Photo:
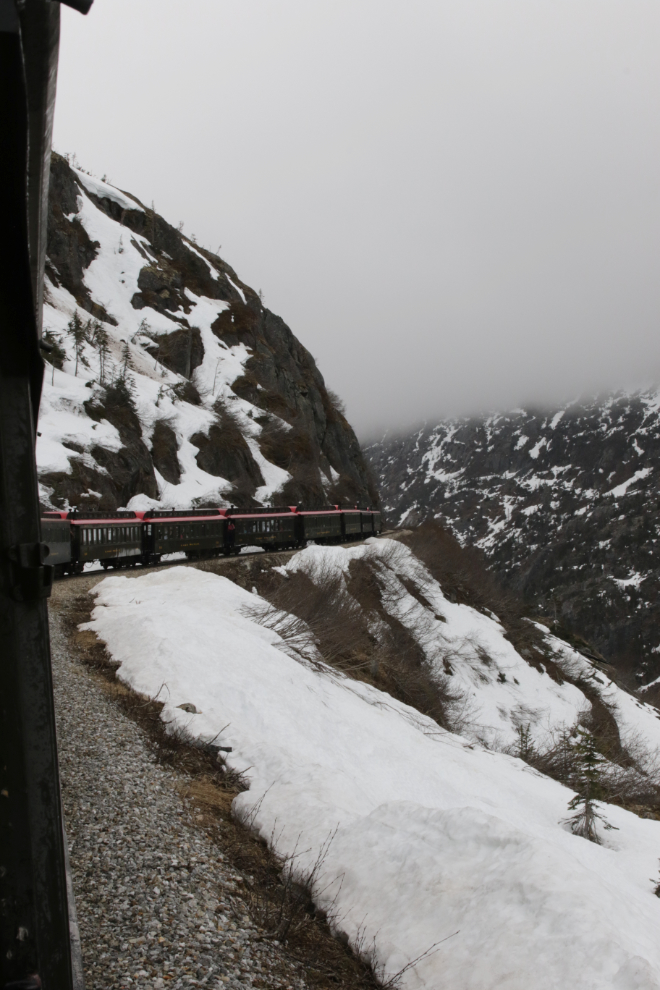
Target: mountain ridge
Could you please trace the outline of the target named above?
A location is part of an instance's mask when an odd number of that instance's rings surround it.
[[[634,678],[631,683],[646,684],[660,676],[660,563],[658,559],[660,454],[660,393],[654,388],[572,401],[552,410],[521,409],[482,417],[463,417],[425,426],[400,437],[388,436],[364,449],[380,484],[384,508],[395,525],[413,524],[432,517],[446,525],[463,543],[479,547],[496,576],[538,611],[570,632],[585,636],[596,650]]]

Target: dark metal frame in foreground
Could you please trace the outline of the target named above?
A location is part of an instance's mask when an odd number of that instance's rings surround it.
[[[59,4],[48,0],[0,0],[0,351],[0,985],[43,986],[44,990],[73,990],[66,878],[46,604],[52,572],[46,564],[40,539],[38,493],[34,448],[43,370],[39,347],[46,227],[46,206],[59,39]],[[87,12],[89,0],[71,0],[70,5]]]

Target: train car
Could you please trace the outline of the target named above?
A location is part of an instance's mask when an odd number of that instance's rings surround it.
[[[362,539],[362,514],[360,510],[354,509],[342,509],[343,529],[343,538],[345,542]]]
[[[69,513],[72,537],[72,565],[75,573],[80,573],[86,563],[98,560],[104,569],[113,568],[133,567],[143,562],[142,520],[136,512],[127,510],[112,513],[96,512],[81,513],[77,512]]]
[[[71,525],[67,518],[67,512],[45,512],[41,519],[41,541],[47,545],[49,551],[45,563],[55,567],[55,577],[61,577],[71,569],[72,561],[71,538]]]
[[[55,576],[59,577],[67,573],[81,573],[86,563],[98,561],[104,569],[158,564],[163,556],[183,551],[189,559],[195,559],[239,552],[243,547],[258,546],[266,550],[292,549],[310,542],[325,544],[356,541],[382,532],[381,513],[358,508],[342,509],[336,505],[314,510],[285,506],[245,510],[211,508],[207,509],[100,512],[62,511],[45,512],[42,517],[42,539],[49,549],[47,563],[55,566]]]
[[[163,555],[183,551],[189,559],[216,556],[226,551],[226,520],[221,509],[197,509],[193,510],[148,510],[143,516],[144,564],[158,564]]]
[[[340,543],[343,537],[342,524],[342,514],[337,505],[325,509],[315,510],[298,510],[300,542],[313,541],[319,544]]]
[[[292,548],[300,544],[299,521],[295,507],[286,506],[244,511],[232,508],[224,511],[228,524],[233,522],[234,530],[228,529],[227,540],[227,552],[239,552],[243,546],[259,546],[266,550],[283,549]]]

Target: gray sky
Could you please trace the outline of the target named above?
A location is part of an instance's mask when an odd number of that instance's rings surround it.
[[[362,438],[426,418],[530,402],[553,402],[582,390],[660,380],[660,5],[654,0],[288,0],[97,0],[86,19],[63,7],[63,33],[55,133],[56,150],[76,152],[82,166],[131,191],[211,249],[217,249],[284,319],[316,358],[328,384],[345,399],[350,420]]]

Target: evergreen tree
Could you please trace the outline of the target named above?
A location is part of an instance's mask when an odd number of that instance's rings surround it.
[[[67,325],[67,334],[73,339],[75,356],[75,376],[77,377],[79,361],[81,359],[83,346],[89,339],[89,324],[83,324],[77,310]]]
[[[104,384],[106,369],[106,361],[110,352],[109,341],[109,336],[102,323],[95,319],[90,325],[89,339],[92,344],[97,350],[99,354],[99,379],[101,384]]]
[[[133,365],[130,352],[130,348],[127,342],[124,342],[122,350],[122,358],[121,377],[126,378],[128,371],[133,368]]]
[[[579,729],[577,742],[573,748],[578,761],[578,767],[575,797],[568,803],[568,810],[575,813],[564,822],[570,825],[573,833],[600,845],[601,840],[598,834],[597,826],[600,821],[604,829],[609,830],[617,828],[608,823],[598,807],[598,801],[603,799],[604,791],[602,780],[602,766],[604,759],[596,747],[594,737],[584,729]]]
[[[536,751],[533,740],[531,736],[531,728],[530,723],[524,724],[521,723],[517,728],[518,740],[518,757],[524,761],[529,763],[536,755]]]

